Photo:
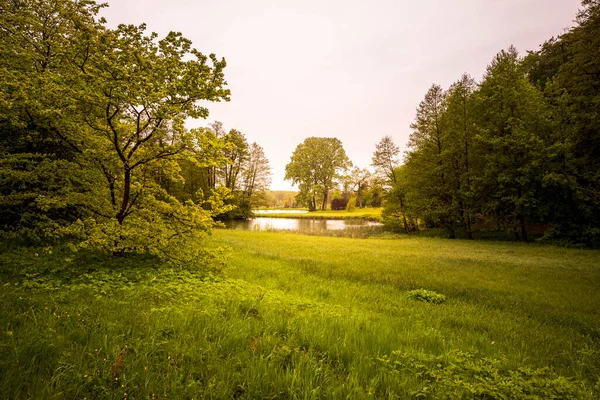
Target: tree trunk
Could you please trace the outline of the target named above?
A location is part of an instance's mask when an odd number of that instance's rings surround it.
[[[528,238],[526,228],[525,217],[522,213],[519,218],[521,234],[521,237],[522,241],[527,242],[528,240]]]
[[[404,228],[406,234],[410,233],[409,232],[409,230],[405,213],[404,211],[402,199],[400,199],[400,211],[402,212]]]
[[[327,204],[328,194],[326,190],[323,195],[323,200],[321,208],[321,210],[325,211],[327,206]]]
[[[471,218],[470,214],[467,209],[466,214],[466,230],[467,239],[472,240],[473,240],[473,236],[471,226]]]
[[[126,215],[125,216],[129,203],[130,199],[131,181],[131,172],[128,167],[124,167],[124,181],[123,196],[121,206],[119,211],[116,216],[117,222],[118,220],[119,225],[122,225]]]

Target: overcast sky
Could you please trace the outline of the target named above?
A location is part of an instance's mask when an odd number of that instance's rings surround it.
[[[225,76],[232,94],[230,102],[209,104],[210,119],[190,122],[189,127],[204,126],[215,120],[223,122],[225,129],[235,128],[244,133],[250,142],[255,141],[263,147],[273,170],[272,190],[289,190],[291,185],[283,180],[285,167],[295,147],[308,136],[339,137],[353,164],[368,168],[376,144],[382,136],[389,135],[404,149],[417,106],[433,82],[447,87],[465,72],[480,80],[487,65],[496,53],[512,44],[523,54],[573,25],[580,0],[361,0],[330,0],[274,1],[253,0],[108,0],[110,7],[102,12],[111,27],[121,23],[146,23],[149,30],[164,35],[171,31],[181,31],[203,54],[214,53],[228,61]]]

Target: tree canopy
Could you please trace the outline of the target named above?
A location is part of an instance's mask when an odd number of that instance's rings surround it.
[[[538,50],[521,58],[513,46],[499,52],[489,65],[481,82],[477,83],[465,74],[447,90],[433,84],[419,105],[408,144],[404,165],[397,169],[387,168],[388,177],[395,176],[395,182],[388,191],[384,215],[389,225],[409,232],[410,220],[417,221],[414,226],[440,227],[446,230],[448,237],[473,237],[473,232],[495,229],[511,233],[516,240],[529,240],[529,228],[542,229],[544,239],[570,244],[600,245],[600,135],[597,105],[600,91],[600,2],[593,0],[585,0],[576,26],[559,37],[550,39]],[[373,157],[373,165],[380,169],[383,163],[382,139]]]
[[[352,165],[345,152],[341,141],[336,138],[309,137],[302,143],[297,146],[292,155],[290,161],[286,166],[286,172],[285,179],[299,185],[299,198],[308,205],[310,211],[316,210],[319,202],[322,210],[327,209],[328,196],[329,192],[337,182],[342,172],[347,170]]]
[[[171,32],[164,37],[146,31],[146,25],[122,25],[110,30],[97,15],[102,6],[92,1],[57,0],[52,2],[37,0],[17,1],[1,0],[0,5],[0,99],[1,184],[0,211],[3,216],[1,229],[7,234],[42,237],[62,235],[79,238],[79,245],[104,249],[119,255],[129,251],[149,251],[171,260],[192,259],[203,254],[204,249],[186,251],[189,238],[202,236],[212,228],[215,217],[233,208],[228,193],[236,191],[238,182],[247,181],[242,166],[251,159],[245,137],[235,129],[222,137],[208,129],[189,130],[184,126],[187,118],[207,118],[206,101],[228,101],[230,95],[224,76],[226,62],[213,54],[205,55],[192,47],[192,43],[177,32]],[[256,187],[265,188],[265,166],[243,190],[250,197]],[[211,167],[223,172],[223,189],[214,181],[198,179]],[[253,169],[258,172],[257,163],[266,161],[258,156],[260,146],[255,144]]]

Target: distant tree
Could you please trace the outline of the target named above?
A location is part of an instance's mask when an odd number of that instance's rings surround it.
[[[258,206],[266,201],[266,192],[269,188],[271,183],[271,168],[268,160],[265,155],[262,147],[255,142],[249,146],[248,158],[243,166],[242,177],[242,189],[245,197],[249,202],[252,207]]]
[[[352,171],[350,175],[352,184],[356,199],[356,204],[359,208],[363,208],[364,206],[365,193],[368,188],[371,178],[371,174],[369,170],[356,167]]]
[[[378,180],[372,178],[369,182],[368,188],[364,193],[364,205],[372,207],[381,207],[384,199],[385,191],[383,187]]]
[[[376,144],[376,149],[372,158],[372,165],[375,169],[376,173],[382,178],[387,185],[391,185],[396,181],[395,170],[399,165],[400,161],[399,158],[400,150],[391,137],[386,135]]]
[[[328,138],[310,137],[297,146],[293,153],[290,161],[286,166],[285,180],[291,180],[293,184],[299,184],[299,199],[309,206],[309,211],[317,210],[317,199],[321,201],[320,209],[325,210],[328,202],[328,193],[334,186],[343,171],[347,170],[352,164],[346,155],[340,140],[336,138]]]
[[[228,188],[231,192],[235,192],[238,188],[238,180],[242,174],[249,156],[249,146],[245,135],[234,129],[232,129],[222,137],[226,145],[223,154],[227,161],[221,170],[224,186]]]
[[[384,207],[382,213],[384,224],[393,231],[408,233],[418,228],[417,219],[411,219],[410,214],[410,208],[407,204],[407,194],[412,188],[406,181],[406,166],[400,166],[395,169],[394,174],[396,180],[386,193]]]

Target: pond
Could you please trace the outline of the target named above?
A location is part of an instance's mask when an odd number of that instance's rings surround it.
[[[312,231],[341,230],[349,228],[375,227],[383,225],[379,222],[361,220],[343,220],[321,219],[280,218],[274,218],[262,217],[248,220],[238,220],[228,221],[224,224],[230,229],[253,230],[285,230],[303,232]]]

